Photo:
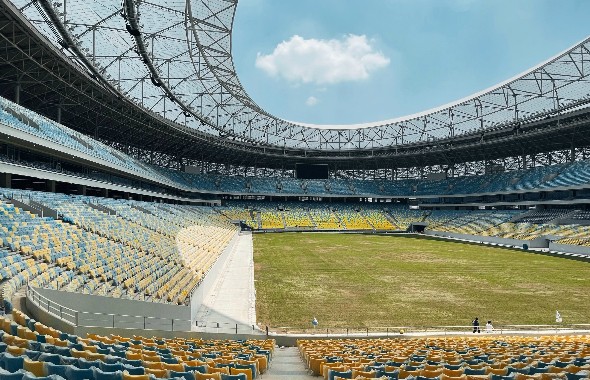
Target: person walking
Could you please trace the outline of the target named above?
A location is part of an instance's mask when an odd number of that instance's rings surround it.
[[[480,324],[477,316],[472,322],[473,329],[473,333],[480,333]]]
[[[562,323],[562,318],[560,313],[557,309],[556,311],[556,316],[555,314],[556,323]]]
[[[492,333],[494,329],[492,323],[491,319],[490,321],[489,319],[486,324],[485,329],[486,333]]]

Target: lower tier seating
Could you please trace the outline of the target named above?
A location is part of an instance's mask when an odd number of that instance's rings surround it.
[[[299,340],[298,345],[301,355],[310,371],[317,376],[322,376],[327,380],[370,378],[396,379],[441,380],[548,380],[554,379],[575,380],[587,379],[590,375],[590,336],[554,336],[532,337],[507,336],[459,337],[402,339]]]
[[[85,338],[64,333],[33,320],[18,310],[14,310],[12,314],[13,320],[0,316],[0,379],[23,379],[44,378],[72,380],[141,380],[172,379],[197,380],[203,379],[252,380],[257,378],[266,371],[272,359],[275,344],[274,340],[216,340],[176,338],[170,339],[142,336],[127,338],[115,335],[105,336],[90,334]]]

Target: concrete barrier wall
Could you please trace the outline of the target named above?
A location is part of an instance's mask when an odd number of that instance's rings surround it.
[[[473,241],[507,245],[521,247],[525,244],[527,244],[529,248],[549,248],[549,243],[547,239],[543,237],[537,239],[531,240],[508,239],[504,238],[465,234],[448,232],[430,231],[425,231],[425,235],[429,236],[446,237]]]
[[[590,247],[579,246],[571,245],[559,244],[551,242],[550,244],[549,242],[549,249],[551,250],[563,252],[575,253],[585,255],[590,257]]]
[[[159,330],[183,330],[190,331],[190,307],[141,301],[75,293],[49,289],[36,289],[42,296],[48,299],[53,303],[78,311],[77,322],[79,326],[117,327],[124,328],[144,328]],[[27,306],[32,303],[28,301]],[[72,324],[76,324],[73,319]],[[56,313],[55,309],[51,312]]]

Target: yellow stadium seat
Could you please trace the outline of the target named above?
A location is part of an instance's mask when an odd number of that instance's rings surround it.
[[[233,375],[245,374],[247,378],[247,380],[252,380],[253,378],[252,370],[248,368],[249,369],[245,369],[233,368],[234,367],[230,368],[230,374]]]
[[[204,374],[196,372],[195,375],[195,380],[221,380],[221,374],[219,373],[212,373]]]
[[[35,361],[30,360],[27,358],[24,359],[24,364],[23,368],[38,377],[42,377],[47,376],[47,373],[45,367],[45,362]]]

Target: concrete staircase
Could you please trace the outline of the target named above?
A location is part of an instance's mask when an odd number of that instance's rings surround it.
[[[116,211],[105,206],[100,204],[90,202],[86,204],[92,208],[104,213],[108,215],[117,215]]]
[[[275,349],[270,368],[260,377],[265,380],[306,380],[313,379],[306,367],[297,348],[298,347],[282,347]]]
[[[50,217],[54,219],[58,219],[58,214],[57,210],[48,207],[38,202],[28,199],[16,200],[18,199],[10,199],[6,201],[13,204],[14,206],[42,217]]]
[[[340,225],[341,229],[345,230],[347,229],[346,225],[345,225],[340,217],[337,212],[333,211],[330,212],[335,216],[335,217],[338,221],[339,225]]]
[[[364,212],[364,211],[360,210],[359,213],[363,218],[372,228],[375,232],[376,228],[375,225],[372,223]]]
[[[152,212],[140,206],[132,204],[131,207],[142,212],[151,215],[155,215]]]
[[[306,210],[306,212],[309,218],[313,225],[314,229],[317,229],[317,223],[313,218],[309,210],[310,209]]]

